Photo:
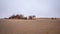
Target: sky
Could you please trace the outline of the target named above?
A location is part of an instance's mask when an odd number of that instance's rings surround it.
[[[45,17],[49,18],[53,17],[60,18],[60,0],[0,0],[0,18],[8,17],[15,14],[22,14],[26,16],[33,15],[35,15],[37,17]]]

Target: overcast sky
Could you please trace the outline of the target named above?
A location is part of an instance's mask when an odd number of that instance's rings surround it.
[[[0,0],[0,18],[8,17],[14,14],[22,14],[27,16],[32,15],[36,15],[38,17],[55,17],[60,18],[60,0]]]

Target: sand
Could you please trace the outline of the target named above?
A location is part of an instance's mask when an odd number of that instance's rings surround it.
[[[55,20],[49,19],[42,19],[30,20],[25,20],[13,19],[0,19],[0,34],[60,34],[60,19],[55,19],[57,20],[53,19]]]

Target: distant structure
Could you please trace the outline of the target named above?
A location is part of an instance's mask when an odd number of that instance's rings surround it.
[[[9,19],[27,19],[27,17],[25,17],[22,15],[11,15],[13,16],[9,17]]]
[[[51,18],[52,20],[56,20],[58,18]]]
[[[28,20],[32,19],[30,20],[35,20],[36,18],[36,16],[32,15],[34,16],[28,16],[28,18],[27,17],[23,17],[25,16],[21,14],[22,15],[20,15],[16,14],[18,15],[13,15],[8,18],[4,18],[7,19],[26,19],[24,20],[30,19]]]
[[[35,20],[36,18],[36,16],[29,16],[29,19],[31,19]]]

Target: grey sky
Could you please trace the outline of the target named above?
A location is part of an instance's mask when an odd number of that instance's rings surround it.
[[[14,14],[22,14],[27,16],[32,15],[36,15],[38,17],[56,17],[60,18],[60,0],[0,0],[0,18],[7,17],[8,17]]]

